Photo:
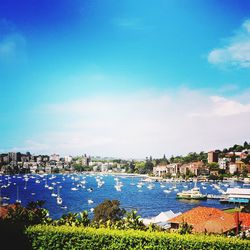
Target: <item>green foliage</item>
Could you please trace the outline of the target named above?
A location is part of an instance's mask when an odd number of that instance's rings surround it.
[[[123,217],[123,222],[122,224],[124,225],[124,229],[129,229],[142,230],[146,229],[146,227],[143,223],[140,216],[136,213],[138,212],[134,210],[131,211],[126,213],[126,217],[124,219]]]
[[[89,220],[87,211],[84,211],[80,213],[74,213],[68,212],[70,213],[63,215],[59,220],[55,220],[50,224],[60,226],[62,225],[71,226],[88,226],[90,223],[90,218]]]
[[[219,164],[214,162],[210,163],[206,165],[208,166],[210,171],[218,171],[219,169]]]
[[[136,162],[135,165],[135,172],[141,174],[145,174],[146,173],[145,168],[145,162]]]
[[[220,236],[194,235],[190,235],[188,234],[182,235],[174,233],[141,231],[135,230],[118,230],[101,228],[97,229],[80,227],[54,226],[37,225],[27,228],[26,233],[32,245],[32,249],[45,249],[49,250],[60,249],[99,249],[114,249],[118,250],[131,249],[140,249],[169,250],[182,249],[217,250],[221,249],[226,250],[235,250],[233,249],[245,250],[250,249],[250,241],[236,238],[228,238]]]
[[[181,223],[178,231],[180,234],[190,234],[192,233],[192,229],[193,229],[192,225],[190,225],[186,222],[182,222],[184,223]]]
[[[58,167],[54,168],[50,171],[53,173],[59,173],[60,171]]]
[[[104,223],[104,224],[108,221],[110,221],[112,223],[116,222],[116,221],[120,220],[125,213],[125,210],[120,208],[120,202],[117,200],[105,200],[105,201],[98,205],[94,210],[94,216],[93,221],[99,223]]]
[[[81,164],[74,163],[73,166],[73,168],[76,169],[74,170],[78,172],[87,171],[91,171],[92,169],[92,167],[88,166],[84,166]]]
[[[204,153],[203,151],[199,152],[201,153],[191,152],[189,154],[185,156],[171,156],[169,160],[171,164],[172,163],[177,163],[184,164],[197,161],[203,161],[205,164],[207,161],[207,153]]]

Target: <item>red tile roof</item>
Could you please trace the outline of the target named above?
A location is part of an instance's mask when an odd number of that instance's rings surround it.
[[[240,212],[239,215],[239,219],[241,223],[241,226],[244,230],[244,228],[249,229],[250,227],[250,213],[246,213]]]
[[[196,207],[170,220],[167,222],[179,224],[185,222],[193,226],[193,232],[202,233],[200,232],[217,233],[223,233],[231,230],[236,228],[236,223],[235,216],[232,214],[226,213],[219,209],[206,207]]]

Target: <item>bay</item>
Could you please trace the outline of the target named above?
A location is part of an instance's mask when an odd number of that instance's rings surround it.
[[[20,175],[12,175],[14,176],[4,175],[0,176],[1,194],[4,198],[3,203],[13,204],[17,198],[21,201],[22,205],[26,206],[31,201],[46,200],[44,207],[49,211],[50,218],[57,219],[67,212],[79,212],[87,210],[91,219],[93,216],[93,208],[95,207],[106,199],[115,199],[120,201],[122,207],[128,211],[133,209],[138,211],[139,215],[144,218],[152,217],[157,215],[161,212],[171,210],[176,213],[179,212],[184,212],[197,206],[205,206],[223,209],[235,206],[227,204],[221,204],[218,200],[210,199],[203,201],[194,201],[180,200],[176,199],[176,193],[184,190],[188,190],[194,187],[194,182],[146,182],[144,177],[136,176],[133,177],[124,175],[100,174],[72,174],[54,174],[40,175],[36,174]],[[212,194],[219,195],[221,191],[225,191],[229,187],[242,186],[242,183],[235,182],[225,183],[198,182],[197,186],[203,194]],[[51,196],[52,192],[58,194],[58,188],[63,201],[62,205],[58,205],[55,197]],[[116,188],[116,184],[120,184],[120,188]]]

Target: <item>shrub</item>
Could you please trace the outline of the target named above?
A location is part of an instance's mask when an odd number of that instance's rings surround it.
[[[185,234],[187,235],[182,235],[174,233],[154,232],[131,230],[115,230],[103,228],[97,229],[93,228],[58,226],[35,225],[30,227],[25,231],[32,245],[32,249],[48,249],[46,250],[55,249],[99,249],[114,249],[118,250],[131,249],[150,249],[159,250],[194,249],[217,250],[215,249],[234,250],[234,249],[241,250],[245,250],[250,249],[250,241],[246,240],[242,240],[235,238],[228,238],[221,236],[193,235]]]

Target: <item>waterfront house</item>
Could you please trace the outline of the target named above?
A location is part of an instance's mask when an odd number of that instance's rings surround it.
[[[177,173],[180,173],[180,170],[181,164],[177,163],[171,163],[173,164],[169,164],[165,165],[167,164],[162,165],[160,164],[153,168],[153,174],[156,176],[162,176],[168,174],[173,175],[171,176],[176,176]]]
[[[186,223],[192,226],[192,233],[208,233],[221,234],[225,234],[231,231],[237,231],[237,227],[238,223],[236,219],[234,214],[227,213],[221,210],[216,208],[204,207],[199,206],[188,211],[168,221],[171,225],[171,228],[173,231],[179,229],[182,223]]]
[[[188,171],[197,176],[200,175],[206,175],[208,174],[208,170],[205,166],[205,164],[201,161],[195,161],[197,162],[186,163],[188,164],[183,164],[179,169],[181,174],[187,174],[187,170]]]
[[[167,165],[158,165],[155,167],[153,167],[153,174],[156,176],[160,176],[158,177],[163,176],[167,173]]]

